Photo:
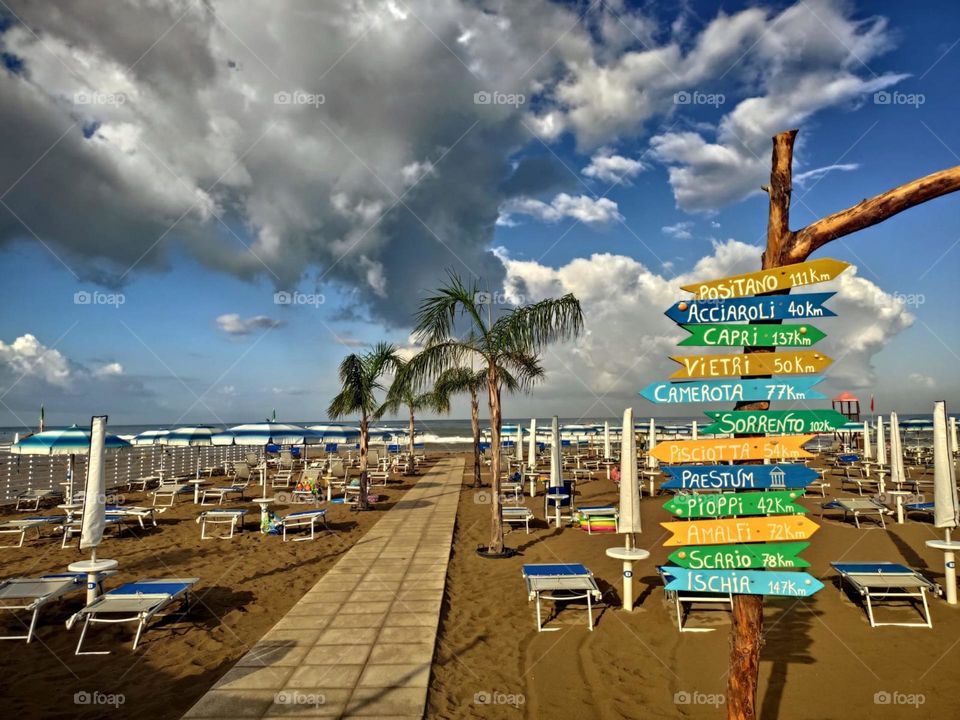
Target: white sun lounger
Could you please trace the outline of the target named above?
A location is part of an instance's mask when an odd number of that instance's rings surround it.
[[[293,512],[281,518],[282,536],[285,543],[287,540],[287,530],[305,527],[309,527],[310,532],[309,536],[305,537],[296,538],[292,541],[298,541],[313,540],[315,536],[315,530],[317,522],[322,522],[325,529],[329,530],[325,519],[326,509],[313,509]]]
[[[165,511],[165,508],[135,506],[107,505],[105,509],[107,515],[117,515],[136,519],[139,523],[142,529],[146,529],[145,521],[149,521],[155,528],[157,526],[156,515]]]
[[[82,518],[76,517],[69,522],[64,524],[63,529],[63,535],[61,544],[61,548],[66,548],[74,534],[80,535],[82,527]],[[126,517],[121,514],[108,512],[105,517],[105,526],[108,527],[112,526],[116,528],[116,537],[122,533]]]
[[[543,628],[540,600],[544,600],[563,601],[586,599],[587,603],[589,629],[593,631],[592,600],[600,600],[602,596],[592,573],[583,564],[525,564],[522,570],[528,593],[528,601],[536,601],[537,625],[538,632],[559,630],[559,628]]]
[[[34,636],[40,612],[45,605],[55,602],[67,594],[86,588],[87,574],[64,573],[44,575],[38,578],[13,578],[0,581],[0,609],[12,611],[25,610],[31,613],[31,619],[26,635],[13,635],[0,637],[3,640],[26,640],[28,644]],[[103,578],[112,572],[98,574],[98,582],[102,582]]]
[[[674,604],[677,620],[679,632],[712,632],[715,628],[686,627],[684,623],[684,605],[688,606],[687,613],[694,604],[719,604],[726,605],[732,610],[732,595],[727,593],[716,593],[693,591],[683,591],[665,590],[666,599]],[[666,586],[674,577],[668,573],[664,567],[660,566],[656,568]]]
[[[900,564],[888,562],[866,562],[848,563],[836,562],[830,564],[840,574],[841,582],[845,581],[864,598],[871,627],[883,626],[932,627],[926,593],[930,591],[938,595],[940,591],[939,586],[911,568]],[[891,598],[906,598],[913,604],[915,600],[921,601],[923,622],[875,622],[873,603],[878,600],[886,600]]]
[[[535,518],[533,511],[525,506],[519,505],[517,506],[502,506],[501,511],[503,521],[509,523],[519,523],[525,525],[526,532],[528,535],[530,531],[529,526],[530,520]]]
[[[229,530],[228,534],[217,536],[220,539],[229,539],[233,537],[236,530],[243,531],[244,527],[244,520],[248,510],[244,508],[228,508],[224,509],[216,509],[201,512],[195,521],[201,525],[201,539],[213,539],[214,536],[206,536],[206,525],[229,524]]]
[[[199,578],[174,578],[172,579],[142,580],[125,584],[102,595],[71,617],[67,624],[68,630],[78,620],[83,619],[83,625],[75,653],[79,655],[100,654],[109,654],[109,651],[80,651],[90,623],[117,623],[136,622],[137,627],[132,650],[136,650],[143,631],[152,618],[178,600],[186,605],[189,601],[189,593]]]
[[[852,515],[857,528],[860,529],[860,518],[871,517],[875,519],[881,527],[885,528],[884,516],[892,512],[879,501],[873,498],[861,497],[851,497],[849,498],[838,498],[821,504],[821,519],[825,510],[838,509],[843,512],[843,518],[845,522],[848,515]]]
[[[168,507],[173,505],[177,496],[186,493],[193,494],[193,488],[188,484],[176,482],[164,483],[160,485],[154,490],[153,499],[153,505],[156,506],[159,498],[164,497],[169,498]]]
[[[62,493],[56,490],[47,488],[32,488],[19,493],[16,497],[16,511],[23,511],[34,512],[38,510],[41,502],[46,499],[51,499],[62,498]]]
[[[0,545],[0,548],[22,547],[26,536],[27,532],[31,530],[36,530],[38,540],[42,536],[42,527],[58,527],[63,525],[66,521],[66,516],[36,516],[13,520],[0,524],[0,534],[8,534],[19,535],[19,541],[15,544],[10,544]]]
[[[213,504],[207,502],[208,497],[216,499],[218,504],[222,504],[223,500],[229,495],[238,495],[242,502],[246,491],[249,485],[249,479],[244,482],[236,482],[228,486],[221,486],[206,488],[202,490],[201,505]]]

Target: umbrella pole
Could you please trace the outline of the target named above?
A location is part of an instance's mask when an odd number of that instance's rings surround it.
[[[958,601],[957,596],[957,583],[955,554],[953,550],[945,550],[944,554],[945,566],[945,577],[944,582],[946,586],[946,599],[949,605],[956,605]],[[951,528],[945,528],[945,540],[947,545],[952,545]]]

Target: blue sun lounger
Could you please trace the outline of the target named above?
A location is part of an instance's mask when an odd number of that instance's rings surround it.
[[[125,584],[102,595],[71,617],[67,624],[69,630],[77,620],[83,619],[83,624],[75,655],[109,654],[109,651],[85,651],[81,650],[90,623],[117,623],[136,622],[137,627],[132,650],[136,650],[143,631],[152,618],[175,602],[180,602],[186,606],[189,602],[189,593],[199,578],[175,578],[173,579],[141,580]]]
[[[850,563],[836,562],[830,564],[841,576],[841,587],[844,580],[864,599],[871,628],[881,626],[932,627],[926,595],[927,591],[939,594],[940,590],[939,586],[925,577],[920,573],[904,565],[888,562],[860,562]],[[920,623],[888,622],[881,623],[875,621],[873,603],[877,600],[886,600],[890,598],[907,599],[912,605],[916,599],[921,603],[924,622]]]
[[[559,630],[559,628],[543,628],[540,599],[563,601],[587,599],[588,627],[593,631],[592,600],[600,600],[602,596],[592,573],[583,564],[524,564],[522,570],[528,593],[528,601],[536,600],[537,624],[538,632]]]
[[[50,604],[75,591],[86,590],[87,574],[64,573],[62,574],[50,574],[35,578],[12,578],[0,581],[0,610],[16,611],[25,610],[31,613],[31,619],[26,635],[12,635],[0,637],[3,640],[25,640],[29,644],[34,636],[40,612],[45,605]],[[98,582],[102,581],[109,573],[102,573],[97,576]]]
[[[716,604],[727,605],[732,611],[732,594],[701,591],[683,590],[665,590],[665,595],[667,600],[674,604],[679,632],[711,632],[716,628],[692,627],[686,627],[684,623],[685,616],[689,613],[694,604]],[[657,570],[660,575],[665,587],[674,579],[665,566],[658,566]],[[688,607],[684,613],[684,605]]]
[[[923,502],[909,503],[904,505],[904,511],[908,514],[911,512],[917,512],[929,514],[933,515],[935,508],[935,503],[931,501],[927,501]]]
[[[21,547],[24,543],[27,532],[31,530],[36,530],[38,540],[42,535],[42,528],[47,527],[61,527],[67,520],[66,516],[30,516],[30,517],[14,519],[0,524],[0,534],[8,534],[19,535],[19,543],[7,545],[9,544],[0,545],[0,548]]]
[[[285,543],[287,540],[287,530],[296,528],[309,527],[310,532],[309,536],[296,538],[292,541],[298,541],[313,540],[315,536],[315,527],[317,522],[322,522],[325,528],[329,531],[329,527],[327,526],[325,516],[327,512],[326,509],[312,509],[293,512],[281,518],[282,538]]]

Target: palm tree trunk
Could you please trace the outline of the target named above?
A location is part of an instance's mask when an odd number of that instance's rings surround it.
[[[481,463],[480,440],[479,409],[479,401],[477,391],[471,388],[471,419],[473,439],[474,467],[474,488],[480,488],[482,484],[481,479]]]
[[[360,495],[358,501],[358,510],[369,510],[368,495],[368,456],[369,434],[368,419],[366,413],[362,414],[360,426]]]
[[[415,442],[414,443],[415,421],[414,409],[410,406],[409,421],[409,458],[408,475],[416,475],[414,460]]]
[[[500,436],[501,414],[499,385],[495,368],[491,365],[488,371],[488,393],[490,410],[491,430],[491,470],[492,474],[491,489],[491,529],[490,542],[487,549],[488,554],[499,554],[503,552],[503,528],[502,523],[501,500],[500,459],[501,443]]]

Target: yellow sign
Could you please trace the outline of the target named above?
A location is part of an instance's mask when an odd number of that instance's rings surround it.
[[[807,350],[757,353],[717,354],[686,356],[671,356],[671,359],[681,364],[681,368],[671,375],[670,379],[690,379],[809,374],[822,372],[834,360],[820,352]]]
[[[697,299],[724,299],[751,296],[832,280],[850,265],[845,262],[827,258],[734,276],[682,286],[683,289],[694,293]]]
[[[677,441],[669,441],[658,443],[651,453],[653,457],[662,462],[670,464],[687,463],[707,463],[711,464],[744,460],[759,460],[766,459],[775,460],[809,458],[815,455],[802,449],[802,445],[815,438],[815,435],[786,435],[784,436]]]
[[[809,538],[819,529],[818,525],[803,515],[711,520],[679,521],[660,523],[664,528],[674,534],[664,542],[665,546],[733,544],[751,542],[771,542],[804,540]]]

